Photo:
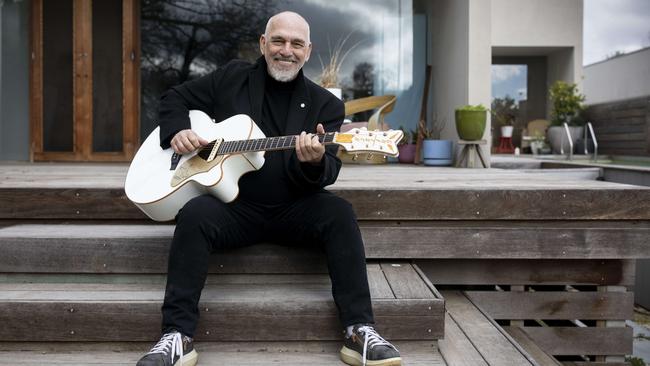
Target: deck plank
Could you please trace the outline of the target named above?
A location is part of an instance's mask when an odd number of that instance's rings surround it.
[[[341,346],[340,342],[197,342],[195,346],[199,355],[200,365],[205,366],[237,365],[242,366],[258,366],[267,365],[300,366],[306,365],[321,366],[344,365],[339,359],[338,352]],[[88,365],[99,366],[134,365],[141,356],[153,345],[149,343],[74,343],[71,347],[65,343],[0,343],[0,360],[12,360],[12,365],[28,366],[55,365],[84,366]],[[404,365],[413,366],[447,366],[437,349],[435,342],[425,341],[398,342],[394,343],[401,351]]]
[[[447,311],[450,316],[466,336],[488,365],[493,366],[512,366],[535,365],[502,332],[463,295],[459,292],[453,291],[445,291],[441,293],[445,299]]]

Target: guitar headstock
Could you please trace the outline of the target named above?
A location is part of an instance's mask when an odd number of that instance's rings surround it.
[[[400,130],[376,131],[369,131],[365,128],[355,128],[343,133],[336,133],[333,142],[342,146],[348,153],[374,153],[394,157],[399,155],[397,147],[397,143],[403,138],[403,132]]]

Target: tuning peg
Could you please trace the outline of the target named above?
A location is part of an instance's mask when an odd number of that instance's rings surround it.
[[[370,155],[369,153],[366,159],[367,160],[371,160],[374,154],[370,153]]]
[[[354,154],[352,158],[353,161],[357,161],[358,157],[358,154]]]

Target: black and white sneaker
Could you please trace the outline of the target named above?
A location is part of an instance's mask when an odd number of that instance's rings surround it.
[[[143,356],[138,362],[136,366],[196,366],[198,359],[198,353],[194,350],[192,338],[183,335],[177,331],[164,334],[156,345],[152,348],[150,352]]]
[[[345,338],[343,347],[340,352],[340,356],[342,361],[349,365],[358,366],[401,366],[401,358],[399,352],[396,347],[381,337],[372,326],[364,325],[354,325],[351,336]]]

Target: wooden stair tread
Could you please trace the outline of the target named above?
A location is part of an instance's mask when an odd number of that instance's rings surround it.
[[[117,341],[122,339],[134,341],[154,339],[159,330],[160,310],[164,293],[164,282],[152,282],[143,275],[132,275],[133,283],[76,283],[69,278],[63,283],[50,283],[48,275],[32,276],[33,283],[11,283],[9,275],[0,286],[0,341]],[[204,289],[199,306],[201,310],[201,320],[197,338],[205,340],[331,340],[341,336],[328,276],[323,274],[253,275],[241,274],[237,275],[212,275]],[[393,339],[437,339],[443,335],[444,300],[417,268],[406,262],[392,263],[370,263],[367,267],[376,322],[385,326],[386,334]],[[114,324],[125,324],[124,329],[114,329]]]
[[[238,365],[255,366],[269,365],[300,366],[306,365],[319,366],[346,365],[339,360],[338,353],[341,346],[341,341],[315,342],[197,342],[195,346],[199,355],[200,366]],[[44,364],[75,366],[83,366],[90,365],[97,366],[134,365],[140,357],[150,349],[151,343],[134,342],[129,344],[119,343],[74,343],[72,348],[64,343],[0,343],[0,360],[16,360],[11,364],[25,366],[40,366]],[[437,349],[436,343],[431,341],[399,341],[394,344],[401,351],[404,365],[413,366],[447,366]]]
[[[583,223],[542,223],[538,222],[520,223],[458,223],[440,222],[426,226],[415,224],[385,224],[380,226],[371,222],[360,222],[367,259],[411,258],[419,259],[468,258],[491,259],[587,259],[638,258],[650,255],[650,246],[646,243],[650,234],[650,225],[634,221],[624,222],[593,223],[589,226]],[[173,233],[173,225],[107,224],[18,224],[0,228],[0,251],[5,254],[0,257],[0,273],[166,273],[169,247]],[[327,269],[323,254],[315,249],[268,244],[262,244],[214,254],[210,261],[210,273],[326,273]]]
[[[572,177],[570,170],[547,172],[543,169],[535,170],[469,169],[420,167],[386,164],[382,166],[343,167],[336,183],[327,189],[351,202],[360,220],[623,220],[650,220],[650,188]],[[0,164],[0,203],[0,219],[143,219],[147,218],[126,197],[123,188],[127,165],[67,164]],[[585,171],[576,172],[584,176]]]

